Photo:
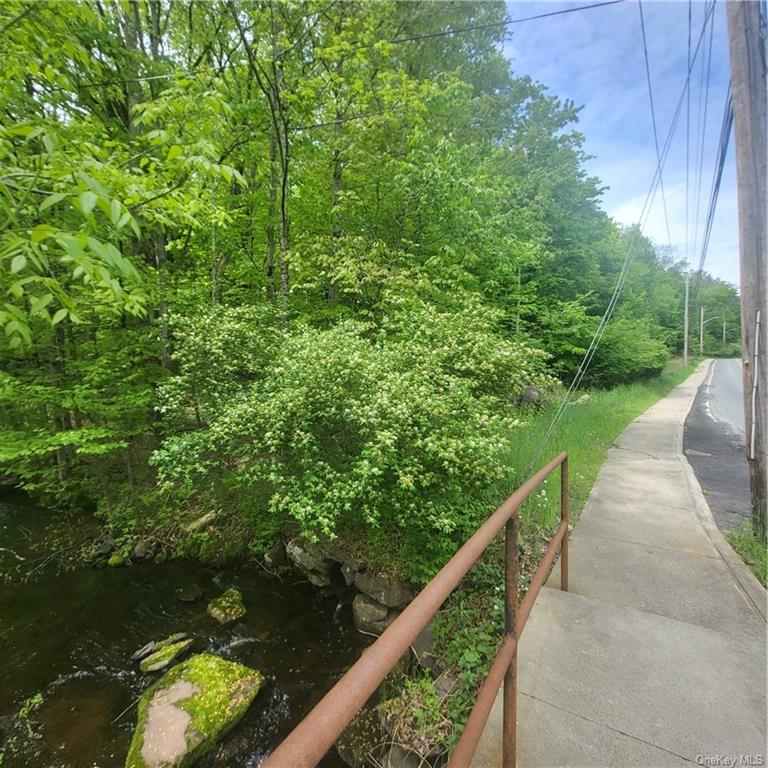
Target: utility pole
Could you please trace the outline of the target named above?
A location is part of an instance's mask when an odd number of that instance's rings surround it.
[[[700,307],[700,328],[699,341],[700,355],[704,356],[703,355],[704,349],[704,318],[705,310],[703,304]]]
[[[722,321],[723,325],[722,334],[722,344],[725,345],[726,341],[726,322],[725,315],[723,315]]]
[[[768,268],[766,264],[766,250],[768,246],[768,196],[766,186],[768,171],[767,125],[768,121],[768,88],[766,82],[765,19],[761,17],[761,4],[752,0],[725,3],[727,13],[737,172],[739,223],[743,377],[747,452],[750,481],[753,528],[766,541],[766,498],[768,486],[767,450],[768,416],[768,349],[766,345],[766,326],[768,319]]]
[[[683,361],[684,359],[684,367],[688,367],[689,353],[688,343],[689,333],[689,288],[690,276],[689,272],[686,272],[685,277],[685,295],[684,318]]]

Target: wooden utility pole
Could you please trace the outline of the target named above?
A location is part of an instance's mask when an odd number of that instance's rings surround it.
[[[765,19],[761,17],[760,3],[750,0],[726,3],[728,27],[738,190],[743,376],[747,453],[751,489],[752,517],[755,531],[766,539],[766,498],[768,486],[767,448],[768,418],[768,348],[766,344],[766,324],[768,320],[768,270],[766,263],[768,216],[768,199],[766,185],[768,166],[767,126],[768,118],[768,94],[766,80]]]
[[[703,355],[704,351],[704,318],[705,310],[703,304],[700,307],[700,326],[699,343],[700,355],[704,356]]]

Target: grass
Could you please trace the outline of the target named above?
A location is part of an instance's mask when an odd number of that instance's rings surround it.
[[[740,530],[726,534],[727,539],[733,548],[741,557],[763,586],[768,586],[768,550],[765,544],[758,535],[756,535],[751,525],[747,524]]]
[[[673,359],[659,376],[631,384],[621,385],[609,390],[590,390],[584,402],[568,406],[557,429],[550,439],[537,463],[537,468],[563,450],[569,453],[569,492],[571,521],[575,523],[586,502],[608,450],[625,428],[636,418],[688,377],[695,369],[699,361],[695,359],[685,368],[680,359]],[[520,428],[525,436],[525,440],[517,440],[509,456],[510,474],[516,486],[520,484],[536,447],[546,432],[557,408],[557,402],[547,408],[530,416]],[[521,512],[522,527],[527,528],[533,525],[549,528],[559,519],[559,477],[556,472]]]
[[[501,537],[497,538],[436,616],[433,626],[436,653],[441,666],[458,683],[454,692],[440,701],[440,714],[454,725],[447,744],[454,746],[493,658],[503,629],[503,583],[504,561]],[[577,405],[570,405],[538,461],[538,467],[563,450],[569,453],[571,522],[575,522],[584,506],[608,450],[626,426],[690,375],[699,361],[694,361],[686,368],[680,360],[673,360],[660,375],[641,382],[618,386],[610,390],[593,390]],[[538,565],[559,518],[560,474],[556,472],[521,509],[520,570],[520,591],[522,595]],[[504,496],[522,483],[530,460],[551,422],[559,404],[555,402],[540,411],[527,413],[513,435],[513,446],[507,457],[508,481],[498,496]]]

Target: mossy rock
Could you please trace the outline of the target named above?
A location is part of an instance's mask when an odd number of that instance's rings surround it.
[[[157,651],[167,646],[178,642],[187,638],[187,634],[183,632],[173,634],[161,641],[150,641],[135,652],[131,657],[133,661],[140,661]]]
[[[207,607],[207,611],[209,615],[221,623],[226,624],[240,620],[245,616],[246,612],[241,592],[234,588],[229,588],[220,596],[210,601]]]
[[[380,759],[386,742],[380,716],[374,708],[363,708],[355,717],[343,732],[336,743],[336,751],[343,762],[350,768],[367,768],[371,765],[380,765]]]
[[[139,699],[137,723],[125,763],[125,768],[187,768],[211,750],[241,719],[255,698],[264,682],[263,674],[251,668],[210,654],[196,654],[174,667],[148,689]]]
[[[110,567],[120,567],[127,564],[129,560],[128,554],[124,552],[117,551],[113,552],[107,561],[107,565]]]
[[[145,673],[154,672],[164,669],[169,666],[177,659],[186,652],[193,643],[193,639],[182,640],[182,641],[164,644],[161,648],[159,644],[156,650],[140,662],[140,670]]]

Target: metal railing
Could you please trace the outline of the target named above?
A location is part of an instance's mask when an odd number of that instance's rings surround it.
[[[561,589],[568,590],[568,453],[561,453],[521,485],[487,520],[289,735],[263,764],[263,768],[313,768],[323,757],[390,672],[501,529],[505,527],[506,572],[505,581],[505,635],[456,747],[448,763],[448,768],[464,768],[470,765],[500,686],[504,685],[503,768],[515,768],[516,759],[517,652],[518,642],[534,603],[560,551]],[[519,507],[559,466],[561,476],[560,523],[522,601],[518,607],[518,565]]]

